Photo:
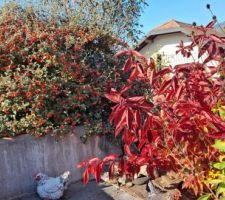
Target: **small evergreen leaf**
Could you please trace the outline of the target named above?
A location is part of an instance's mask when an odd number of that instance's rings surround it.
[[[217,140],[216,140],[214,145],[212,145],[213,147],[221,151],[225,151],[225,141]]]
[[[221,195],[220,194],[225,192],[225,184],[223,183],[221,183],[218,187],[216,191],[217,195]]]
[[[215,168],[220,170],[225,169],[225,162],[215,162],[217,163],[213,163],[212,166]]]
[[[211,196],[212,195],[208,193],[208,194],[203,195],[196,200],[208,200]]]

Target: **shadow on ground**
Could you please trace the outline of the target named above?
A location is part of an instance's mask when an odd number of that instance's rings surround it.
[[[70,185],[68,190],[66,191],[64,196],[61,200],[139,200],[139,197],[138,199],[131,195],[126,192],[120,190],[114,186],[108,185],[104,183],[96,184],[96,182],[92,181],[90,182],[89,182],[87,186],[83,186],[81,182],[74,183]],[[29,196],[17,199],[18,200],[40,200],[40,198],[36,195],[31,195],[33,196]]]

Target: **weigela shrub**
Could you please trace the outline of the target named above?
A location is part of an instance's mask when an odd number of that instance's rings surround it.
[[[108,117],[110,109],[110,105],[104,96],[105,92],[109,92],[110,88],[115,86],[116,82],[122,83],[120,76],[120,70],[114,67],[114,61],[112,57],[116,49],[124,45],[113,36],[103,35],[97,30],[93,30],[73,24],[65,23],[56,24],[50,21],[46,21],[31,11],[25,11],[20,8],[15,8],[15,14],[12,12],[1,13],[0,18],[0,103],[0,137],[5,136],[12,136],[25,133],[35,134],[37,136],[45,134],[52,130],[64,130],[79,124],[83,124],[91,131],[95,133],[105,133],[108,129],[105,122]]]
[[[122,135],[122,139],[124,144],[124,156],[120,157],[114,154],[108,156],[102,160],[98,158],[94,158],[87,162],[85,161],[79,164],[78,167],[86,167],[84,174],[84,183],[88,183],[89,173],[92,173],[98,182],[100,178],[100,172],[105,164],[110,164],[110,176],[113,176],[114,166],[117,162],[120,174],[132,177],[139,172],[141,166],[147,165],[147,170],[150,176],[153,176],[153,171],[156,169],[160,171],[168,171],[172,170],[178,173],[183,181],[183,187],[192,189],[197,196],[205,190],[203,180],[209,169],[209,163],[216,160],[219,152],[211,146],[216,138],[225,139],[225,122],[213,110],[220,101],[224,105],[224,97],[223,76],[219,76],[224,73],[224,53],[223,46],[225,42],[225,38],[215,35],[212,28],[216,21],[213,21],[205,27],[193,27],[196,34],[192,35],[192,43],[186,47],[181,41],[177,53],[181,52],[184,57],[188,57],[192,56],[192,51],[194,47],[198,47],[198,57],[202,59],[202,55],[206,55],[201,63],[199,60],[192,63],[182,64],[174,67],[168,66],[158,70],[153,59],[147,60],[144,56],[137,52],[132,50],[123,51],[116,54],[115,57],[128,56],[126,63],[124,64],[123,71],[130,74],[127,84],[119,91],[115,89],[111,89],[110,93],[106,94],[106,97],[115,104],[109,119],[114,124],[115,130],[115,136]],[[148,92],[141,96],[130,95],[130,89],[136,79],[148,84]],[[216,65],[209,64],[214,60],[218,61]]]

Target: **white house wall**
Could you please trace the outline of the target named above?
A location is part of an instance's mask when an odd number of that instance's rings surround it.
[[[159,35],[155,38],[153,40],[149,40],[149,42],[145,47],[140,50],[140,54],[141,53],[148,57],[153,57],[157,55],[157,54],[161,54],[162,55],[162,59],[165,64],[170,64],[173,66],[179,64],[187,63],[190,62],[194,62],[193,57],[188,58],[184,58],[180,53],[176,55],[177,47],[182,39],[185,45],[191,44],[190,43],[190,39],[183,33],[173,33],[171,34]],[[198,58],[197,57],[198,52],[196,47],[193,51],[194,60]]]

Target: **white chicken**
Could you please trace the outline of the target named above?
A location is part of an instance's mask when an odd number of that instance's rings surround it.
[[[40,197],[45,200],[56,200],[60,199],[63,195],[65,189],[67,189],[68,180],[70,173],[71,172],[67,171],[58,177],[49,177],[46,175],[42,173],[38,173],[35,175],[35,179],[37,182],[37,192]]]

